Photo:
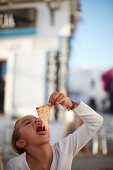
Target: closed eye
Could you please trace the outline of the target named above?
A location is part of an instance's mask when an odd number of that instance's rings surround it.
[[[31,121],[30,121],[26,123],[25,126],[31,124]]]

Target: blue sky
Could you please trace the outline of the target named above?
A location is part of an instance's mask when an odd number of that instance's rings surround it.
[[[73,38],[71,44],[71,53],[69,62],[69,66],[80,66],[84,64],[85,63],[92,65],[96,63],[101,69],[106,70],[112,67],[113,67],[113,0],[82,0],[80,1],[81,5],[81,21],[79,21],[76,31],[73,36]]]

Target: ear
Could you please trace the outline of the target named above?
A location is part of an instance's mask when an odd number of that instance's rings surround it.
[[[20,139],[16,142],[16,146],[19,148],[24,148],[26,145],[26,141],[22,139]]]

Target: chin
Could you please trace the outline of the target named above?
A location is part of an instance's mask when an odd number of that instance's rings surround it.
[[[41,143],[48,144],[50,143],[50,138],[49,137],[47,138],[41,141],[43,142]]]

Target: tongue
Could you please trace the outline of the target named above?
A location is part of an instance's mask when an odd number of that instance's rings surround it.
[[[40,135],[45,135],[49,132],[45,131],[36,132]]]
[[[45,128],[45,126],[39,126],[36,128],[36,132],[40,135],[44,135],[48,133],[47,132]]]

